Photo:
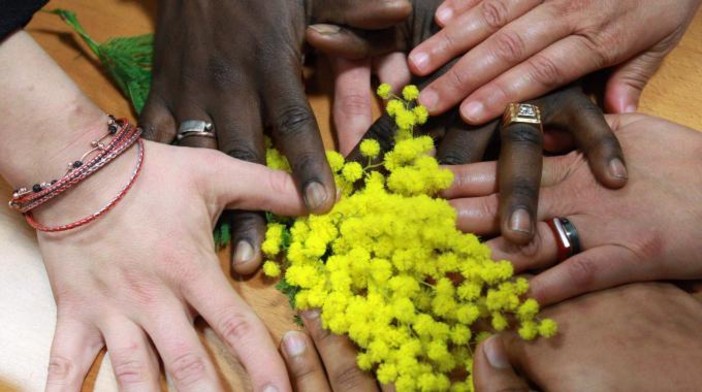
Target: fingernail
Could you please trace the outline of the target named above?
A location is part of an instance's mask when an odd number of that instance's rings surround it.
[[[339,33],[342,29],[340,27],[336,25],[324,24],[316,24],[314,25],[310,25],[309,27],[319,33],[323,35],[330,35]]]
[[[462,111],[464,115],[469,121],[474,122],[478,122],[482,119],[484,110],[484,105],[480,102],[474,101],[469,103],[465,105]]]
[[[416,68],[423,71],[426,67],[428,64],[429,57],[426,53],[422,52],[418,52],[418,53],[413,54],[410,56],[410,60],[414,64]]]
[[[628,174],[626,168],[623,163],[619,158],[613,158],[609,163],[609,169],[610,175],[617,178],[624,179],[628,178]]]
[[[278,392],[278,388],[272,385],[268,385],[264,387],[263,392]]]
[[[513,212],[510,218],[510,222],[509,226],[511,230],[526,233],[532,233],[532,228],[530,216],[526,210],[521,207]]]
[[[310,320],[314,320],[320,317],[320,313],[319,309],[311,309],[301,312],[301,316],[306,319]]]
[[[303,337],[301,332],[295,331],[288,331],[283,337],[283,343],[286,353],[292,357],[299,356],[305,351],[306,347],[305,341]]]
[[[483,343],[483,349],[486,358],[488,362],[493,368],[502,369],[508,369],[511,367],[509,362],[504,352],[499,343],[497,336],[492,336]]]
[[[314,211],[321,207],[326,203],[328,196],[325,188],[320,183],[316,182],[312,182],[306,187],[305,194],[305,202],[309,210]]]
[[[634,105],[629,105],[625,107],[624,112],[625,113],[635,113],[637,111],[637,107]]]
[[[419,102],[429,110],[431,111],[435,109],[437,105],[439,99],[438,95],[433,89],[429,88],[424,90],[420,93]]]
[[[440,7],[438,11],[437,9],[436,17],[440,22],[445,23],[449,21],[452,17],[453,16],[453,12],[451,8],[447,7]]]
[[[239,264],[247,262],[253,259],[254,255],[254,250],[252,246],[247,240],[242,240],[237,243],[235,251],[232,262],[235,264]]]

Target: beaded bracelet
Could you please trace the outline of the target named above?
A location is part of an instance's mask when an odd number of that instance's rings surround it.
[[[102,155],[94,162],[84,165],[82,170],[72,172],[70,177],[65,178],[51,186],[44,195],[39,198],[34,198],[26,202],[22,202],[15,208],[21,212],[25,213],[45,203],[61,194],[75,185],[79,183],[109,163],[135,143],[140,136],[140,131],[129,133],[127,139],[120,139],[113,149],[108,150],[106,154]]]
[[[124,198],[124,197],[134,184],[141,171],[143,165],[144,153],[144,148],[143,141],[139,138],[137,141],[138,154],[137,152],[137,162],[131,176],[125,186],[121,189],[119,193],[101,208],[92,214],[73,222],[66,224],[54,226],[46,226],[36,221],[31,212],[25,213],[25,218],[28,224],[38,231],[49,232],[55,232],[71,230],[87,224],[93,221],[103,215],[116,206],[118,202]]]
[[[131,126],[125,119],[118,120],[110,116],[107,124],[108,134],[91,142],[91,149],[75,161],[71,162],[64,176],[57,180],[36,184],[30,188],[22,188],[15,190],[9,203],[10,207],[23,213],[29,225],[40,231],[55,232],[68,230],[79,227],[91,222],[104,214],[111,209],[125,196],[136,180],[141,170],[144,157],[144,145],[140,137],[143,130]],[[31,210],[53,199],[81,182],[118,157],[136,143],[138,149],[136,165],[128,182],[115,197],[95,213],[74,222],[57,226],[46,226],[37,222],[31,213]],[[112,136],[109,143],[105,145],[105,139]],[[86,159],[97,152],[91,160]]]
[[[122,144],[137,132],[126,120],[116,120],[111,115],[107,124],[108,134],[91,142],[91,150],[87,152],[78,160],[71,162],[68,169],[62,178],[48,182],[37,183],[30,188],[22,188],[15,190],[9,203],[10,207],[23,213],[39,206],[58,196],[80,181],[79,179],[87,173],[88,176],[96,171],[114,158],[113,153],[120,148],[124,150],[126,146]],[[109,144],[105,145],[102,140],[110,136],[114,136]],[[95,157],[86,162],[85,159],[94,152],[99,152]],[[119,155],[120,151],[114,156]]]

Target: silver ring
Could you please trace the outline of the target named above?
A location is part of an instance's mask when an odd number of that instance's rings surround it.
[[[573,223],[565,217],[556,217],[546,222],[551,229],[556,239],[557,247],[557,261],[560,262],[581,252],[581,248],[580,237]]]
[[[176,137],[178,142],[187,137],[196,136],[212,138],[216,138],[213,123],[199,120],[187,120],[180,123]]]

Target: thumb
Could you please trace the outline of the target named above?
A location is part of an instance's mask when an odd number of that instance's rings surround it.
[[[250,211],[259,210],[270,211],[277,214],[287,216],[301,215],[307,213],[302,197],[290,174],[279,170],[273,170],[263,165],[235,159],[223,154],[217,154],[217,158],[207,166],[201,178],[203,185],[200,189],[210,189],[218,206],[226,205],[228,209],[246,210]]]
[[[502,340],[501,335],[493,335],[478,346],[474,359],[473,370],[473,381],[476,392],[499,392],[506,391],[515,392],[522,391],[527,392],[530,390],[526,381],[517,375],[510,363]]]
[[[616,68],[607,83],[605,94],[605,107],[608,113],[631,113],[637,111],[641,94],[643,89],[651,78],[659,68],[667,52],[652,50],[644,53],[630,60]]]

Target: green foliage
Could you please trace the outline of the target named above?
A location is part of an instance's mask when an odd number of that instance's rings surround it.
[[[276,285],[276,289],[277,289],[287,296],[292,309],[295,309],[295,295],[300,291],[300,287],[295,285],[291,285],[283,276]]]
[[[56,9],[47,12],[60,16],[84,41],[100,61],[104,69],[125,95],[131,102],[136,112],[140,113],[148,96],[151,80],[151,76],[153,52],[153,34],[147,34],[135,36],[111,38],[101,44],[91,38],[80,24],[74,12],[62,9]]]
[[[220,250],[227,246],[231,239],[231,235],[230,224],[220,219],[214,230],[213,234],[215,245],[216,250]]]

